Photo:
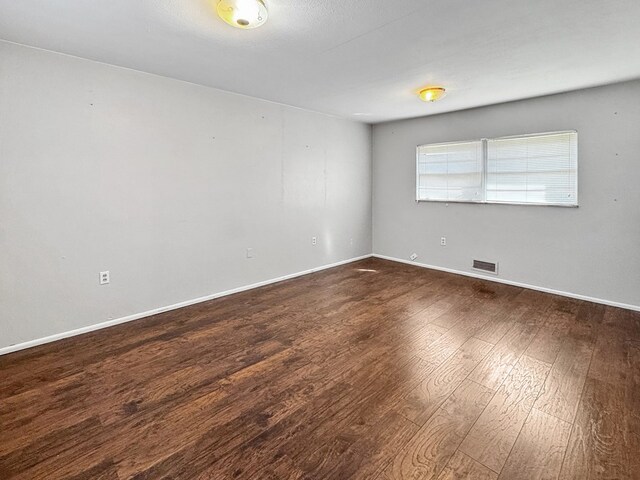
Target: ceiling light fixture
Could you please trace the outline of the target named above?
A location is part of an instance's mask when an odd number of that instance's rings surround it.
[[[266,22],[268,15],[267,7],[263,0],[219,0],[217,6],[217,14],[227,23],[235,27],[243,29],[250,29],[258,27],[262,25]]]
[[[419,98],[426,102],[434,102],[440,99],[444,96],[446,92],[445,88],[441,87],[428,87],[419,91]]]

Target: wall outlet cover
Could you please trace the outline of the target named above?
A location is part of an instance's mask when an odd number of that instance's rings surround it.
[[[415,253],[413,253],[410,255],[410,259],[413,261],[417,259],[418,257],[419,256]]]
[[[99,273],[99,281],[101,285],[108,284],[110,283],[110,272],[108,271],[104,271]]]

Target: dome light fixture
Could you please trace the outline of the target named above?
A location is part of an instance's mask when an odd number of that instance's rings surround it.
[[[439,87],[428,87],[420,90],[418,95],[420,99],[426,102],[434,102],[442,98],[446,93],[445,88],[437,86]]]
[[[246,29],[250,29],[258,27],[262,25],[266,22],[268,15],[268,11],[266,5],[263,0],[219,0],[217,4],[217,13],[225,22],[237,28]]]

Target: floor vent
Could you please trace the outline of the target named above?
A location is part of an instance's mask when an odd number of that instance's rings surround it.
[[[479,270],[494,274],[498,274],[498,264],[496,263],[489,262],[477,260],[473,260],[473,269]]]

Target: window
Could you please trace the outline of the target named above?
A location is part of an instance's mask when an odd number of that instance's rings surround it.
[[[483,141],[466,142],[418,146],[418,200],[459,201],[482,201],[483,165],[482,157]]]
[[[545,205],[577,206],[577,132],[572,131],[537,134],[470,141],[417,146],[417,201],[429,201],[524,204]]]

